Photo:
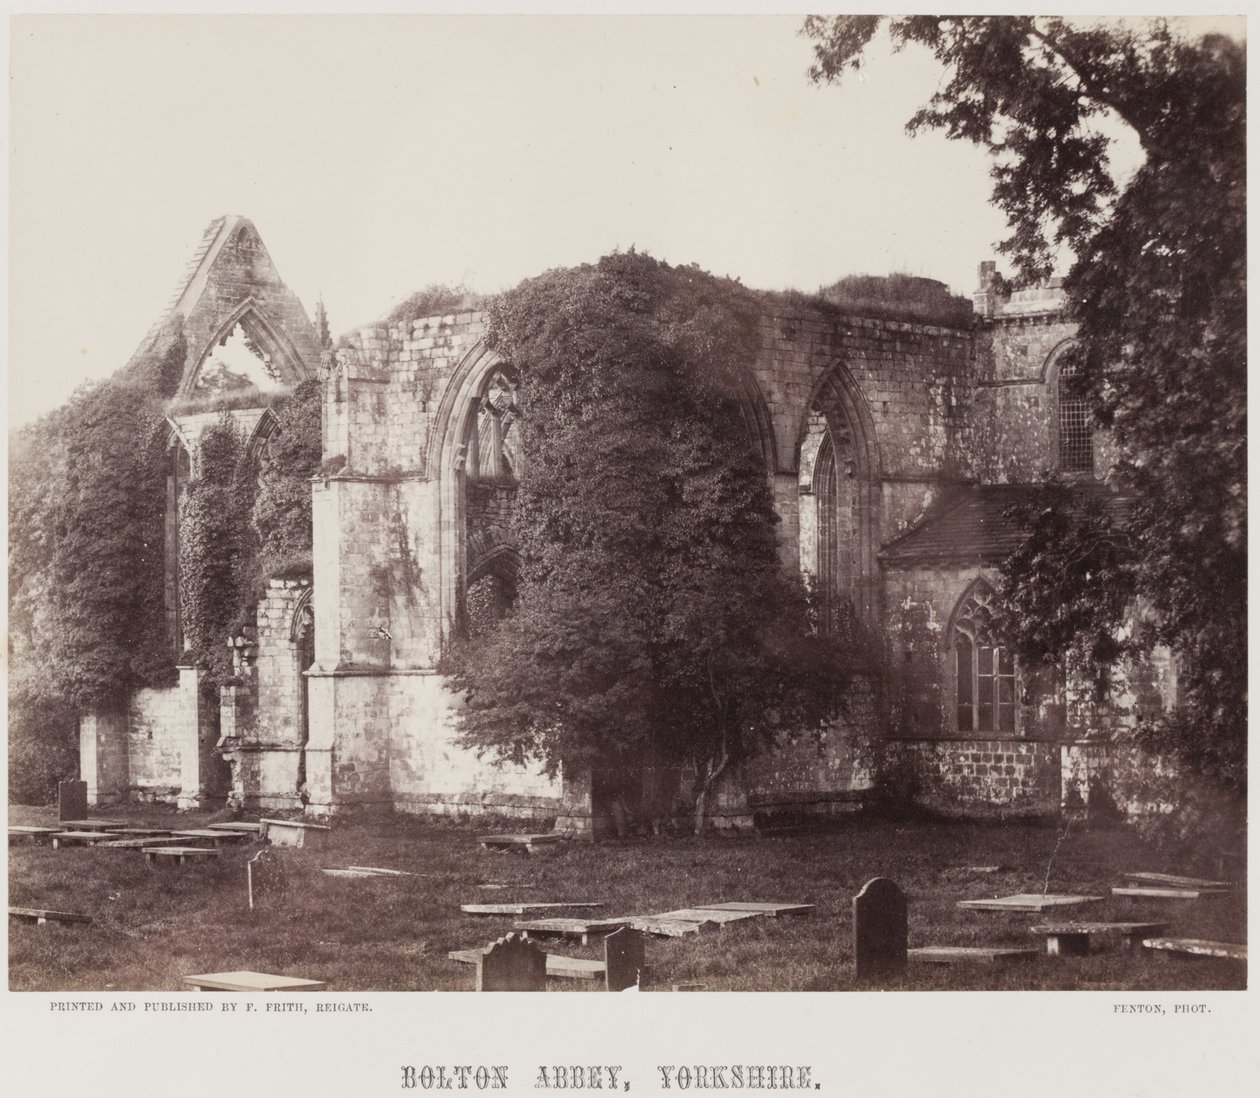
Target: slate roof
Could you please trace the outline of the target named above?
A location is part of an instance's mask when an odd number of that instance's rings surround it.
[[[1019,546],[1025,536],[1022,528],[1005,513],[1012,505],[1029,501],[1037,490],[1033,485],[977,485],[962,489],[907,532],[892,540],[879,554],[888,567],[903,567],[924,563],[996,563]],[[1074,496],[1106,496],[1117,514],[1125,503],[1100,482],[1090,482],[1073,487]]]

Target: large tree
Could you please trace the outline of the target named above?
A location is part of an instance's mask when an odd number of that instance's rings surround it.
[[[1072,262],[1064,283],[1071,314],[1078,323],[1080,384],[1122,453],[1112,479],[1128,506],[1082,509],[1070,491],[1048,491],[1035,519],[1032,537],[1007,565],[1007,588],[1020,647],[1030,658],[1079,658],[1102,687],[1115,664],[1160,644],[1173,648],[1178,660],[1179,706],[1143,732],[1147,742],[1233,794],[1244,790],[1246,733],[1245,416],[1245,77],[1243,45],[1219,34],[1192,39],[1160,20],[1076,21],[1058,18],[913,16],[887,19],[893,47],[926,47],[946,70],[937,92],[909,122],[910,131],[933,127],[992,153],[995,202],[1006,212],[1012,232],[1002,247],[1022,284],[1043,279],[1065,250]],[[815,48],[814,82],[834,82],[860,65],[883,17],[812,17],[802,27]],[[1109,129],[1119,123],[1135,134],[1143,160],[1130,177],[1117,181],[1108,162]],[[1140,625],[1132,632],[1121,627],[1136,615]]]
[[[455,681],[469,693],[461,718],[467,742],[517,762],[540,761],[548,767],[590,766],[605,798],[656,816],[652,777],[694,767],[693,807],[699,828],[708,797],[720,776],[795,721],[824,713],[842,676],[830,645],[811,635],[803,595],[780,570],[766,471],[747,433],[736,397],[740,376],[758,351],[757,299],[735,283],[631,253],[608,256],[591,266],[548,272],[500,298],[492,305],[489,341],[519,370],[523,457],[513,524],[523,564],[518,604],[496,630],[473,638],[454,658]]]

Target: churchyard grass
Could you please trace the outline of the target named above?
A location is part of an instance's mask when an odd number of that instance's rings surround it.
[[[481,851],[476,836],[496,829],[483,823],[446,826],[395,817],[336,825],[323,848],[274,851],[262,860],[254,911],[248,909],[245,865],[259,845],[226,846],[218,860],[182,866],[148,866],[137,851],[16,845],[9,848],[10,905],[90,913],[93,925],[39,926],[10,922],[10,988],[21,991],[176,991],[186,974],[245,969],[325,980],[332,991],[470,990],[473,969],[449,960],[447,951],[482,946],[511,929],[514,918],[463,916],[461,903],[603,901],[602,915],[646,914],[733,900],[813,903],[808,915],[748,920],[709,936],[648,940],[648,964],[656,987],[698,982],[708,991],[852,990],[852,898],[870,877],[891,876],[909,895],[909,945],[1045,945],[1027,930],[1046,916],[960,910],[957,900],[1040,891],[1060,832],[1044,826],[844,820],[824,830],[781,837],[627,839],[596,844],[564,843],[531,856]],[[1168,919],[1174,936],[1245,942],[1245,890],[1198,901],[1129,900],[1109,896],[1127,870],[1193,872],[1190,866],[1145,847],[1127,831],[1073,829],[1062,844],[1050,875],[1050,891],[1102,895],[1105,901],[1050,917],[1116,921]],[[879,985],[900,990],[1021,989],[1184,990],[1243,987],[1244,967],[1226,962],[1156,957],[1140,950],[1081,957],[1038,957],[1006,967],[910,965],[908,973]],[[213,816],[134,807],[118,816],[173,827],[204,826]],[[399,869],[418,876],[359,878],[327,876],[320,869],[350,865]],[[14,808],[11,823],[55,824],[55,810]],[[600,957],[599,945],[547,942],[550,952]],[[595,990],[595,982],[549,981],[553,990]],[[996,866],[998,872],[972,872],[967,867]]]

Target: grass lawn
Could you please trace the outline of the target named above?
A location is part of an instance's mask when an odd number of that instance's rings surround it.
[[[1127,900],[1108,895],[1125,871],[1185,872],[1123,830],[1071,831],[1054,861],[1050,890],[1107,896],[1104,902],[1049,916],[962,911],[955,901],[1041,890],[1059,832],[1038,826],[849,820],[823,831],[776,838],[656,839],[561,844],[532,856],[483,852],[475,838],[493,827],[435,825],[397,816],[379,820],[336,824],[323,850],[283,850],[268,855],[267,889],[251,912],[247,907],[245,862],[258,845],[228,846],[217,862],[148,866],[138,851],[17,845],[9,847],[10,904],[91,914],[93,925],[37,926],[10,920],[9,988],[16,991],[176,991],[185,974],[246,969],[326,980],[333,991],[472,990],[473,970],[447,959],[447,951],[482,946],[511,929],[513,918],[462,916],[461,903],[603,901],[605,915],[647,914],[726,900],[800,902],[817,905],[809,915],[754,919],[704,937],[648,940],[648,961],[656,987],[693,981],[709,991],[853,990],[851,899],[871,876],[890,876],[909,894],[909,945],[1041,945],[1027,927],[1063,917],[1114,921],[1171,921],[1169,935],[1245,942],[1245,890],[1200,901]],[[1232,989],[1245,986],[1244,966],[1220,961],[1151,956],[1142,950],[1068,958],[1040,956],[1010,967],[912,965],[906,976],[883,985],[890,990]],[[116,817],[159,826],[196,827],[215,817],[136,805]],[[347,865],[378,866],[420,874],[406,877],[336,878],[319,869]],[[13,807],[10,823],[55,824],[55,810]],[[600,948],[555,942],[549,951],[595,958]],[[587,982],[551,981],[552,990],[594,990]],[[999,872],[978,873],[969,867],[995,866]]]

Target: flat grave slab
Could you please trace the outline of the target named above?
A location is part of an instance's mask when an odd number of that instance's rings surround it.
[[[145,847],[142,851],[147,862],[153,863],[160,859],[166,859],[173,860],[182,865],[186,861],[219,857],[221,853],[217,847],[163,846],[157,847]]]
[[[957,906],[964,909],[988,911],[1039,912],[1051,909],[1078,906],[1101,901],[1104,897],[1072,894],[1015,894],[1010,896],[987,899],[966,900],[958,901]]]
[[[1138,898],[1180,900],[1188,901],[1224,895],[1229,891],[1225,889],[1192,889],[1161,887],[1127,886],[1118,886],[1111,889],[1111,895]]]
[[[1169,925],[1165,922],[1070,922],[1035,925],[1030,928],[1031,933],[1045,936],[1048,955],[1085,955],[1090,952],[1091,943],[1111,939],[1116,940],[1120,949],[1130,950],[1137,947],[1145,937],[1161,933]]]
[[[594,920],[566,918],[541,919],[515,923],[513,928],[529,937],[556,937],[578,939],[585,945],[592,938],[602,937],[631,924],[634,916],[618,918]]]
[[[148,837],[164,837],[176,834],[184,834],[184,832],[176,832],[168,828],[126,827],[108,831],[109,837],[125,838]]]
[[[1229,881],[1204,879],[1161,873],[1130,872],[1123,874],[1125,879],[1144,885],[1197,890],[1229,890],[1234,886]]]
[[[80,820],[67,820],[61,822],[61,829],[68,831],[109,831],[118,830],[134,826],[131,821],[116,821],[97,819],[82,819]]]
[[[58,849],[63,846],[82,845],[89,846],[108,841],[112,838],[112,834],[108,832],[76,830],[62,831],[54,833],[51,838],[53,848]]]
[[[909,949],[907,955],[909,959],[927,963],[951,965],[976,963],[997,965],[1018,961],[1028,960],[1037,956],[1039,951],[1033,948],[1001,946],[979,947],[947,946],[929,946]]]
[[[306,979],[248,971],[225,972],[184,976],[182,981],[199,990],[208,991],[228,991],[249,992],[318,990],[327,986],[325,981]]]
[[[279,847],[320,847],[330,830],[331,826],[299,821],[261,819],[261,839]]]
[[[461,905],[461,912],[473,915],[502,915],[523,916],[550,911],[602,908],[606,905],[601,902],[579,902],[565,903],[555,902],[541,903],[524,902],[518,903],[484,904],[469,904]]]
[[[208,824],[206,830],[237,832],[248,835],[258,835],[262,829],[261,823],[244,821],[237,822],[232,821]]]
[[[674,918],[657,915],[633,917],[628,923],[632,928],[646,934],[661,937],[682,937],[694,934],[716,933],[721,926],[713,920],[694,921],[690,919]]]
[[[546,954],[546,976],[552,978],[588,980],[592,981],[604,978],[606,971],[605,962],[596,959],[576,958],[552,954]],[[461,963],[476,964],[481,950],[473,949],[448,952],[448,957]]]
[[[91,924],[93,920],[90,915],[51,910],[33,909],[10,906],[8,912],[10,917],[43,925],[49,922]]]
[[[117,839],[111,833],[106,836],[106,841],[93,844],[95,849],[121,849],[142,850],[148,847],[182,845],[187,845],[187,840],[179,837],[158,835],[145,837],[133,837]]]
[[[661,919],[677,919],[686,921],[703,922],[708,921],[717,923],[723,929],[729,924],[762,918],[765,913],[748,911],[736,911],[714,908],[690,908],[661,913],[651,917]]]
[[[249,838],[245,833],[206,829],[189,829],[172,832],[173,836],[188,840],[202,840],[212,842],[218,845],[225,843],[239,843]]]
[[[704,910],[717,911],[746,912],[764,915],[772,918],[782,915],[805,914],[814,909],[815,905],[809,904],[746,902],[727,902],[705,906]]]
[[[42,843],[50,840],[54,834],[62,829],[24,825],[10,825],[8,829],[8,838],[10,843],[19,842]]]
[[[1219,958],[1243,962],[1247,961],[1247,948],[1245,944],[1233,944],[1199,939],[1165,938],[1144,939],[1143,945],[1150,950],[1184,954],[1197,957]]]
[[[511,833],[479,836],[478,841],[483,849],[504,851],[513,850],[523,850],[527,853],[534,853],[536,849],[563,841],[564,836],[552,832],[550,833]]]
[[[369,874],[381,876],[402,877],[402,876],[415,877],[434,876],[431,875],[380,867],[356,866],[347,866],[348,869]]]

